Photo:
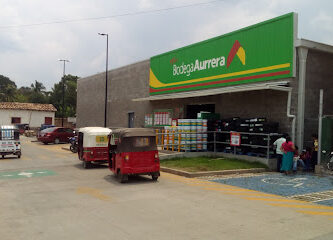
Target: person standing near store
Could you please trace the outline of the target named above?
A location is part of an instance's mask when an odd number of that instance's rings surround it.
[[[312,136],[313,143],[311,159],[311,169],[314,169],[317,164],[318,160],[318,145],[319,147],[318,140],[318,135],[314,134]]]
[[[284,134],[274,142],[273,145],[274,146],[276,150],[277,160],[277,171],[280,172],[282,162],[283,152],[281,151],[281,147],[284,142],[286,141],[286,136],[288,135]]]
[[[287,175],[291,173],[293,166],[293,160],[295,149],[294,143],[292,142],[289,136],[286,137],[286,142],[283,143],[280,149],[283,153],[282,163],[281,170],[282,171]]]

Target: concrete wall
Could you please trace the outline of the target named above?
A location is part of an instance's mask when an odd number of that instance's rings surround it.
[[[26,123],[30,125],[30,127],[34,127],[32,128],[39,127],[45,123],[45,117],[52,117],[52,124],[54,124],[55,114],[54,112],[33,111],[25,110],[7,110],[1,109],[0,112],[0,125],[8,125],[12,124],[11,121],[12,117],[20,117],[21,119],[21,123]]]
[[[145,97],[149,96],[149,60],[147,60],[110,71],[109,72],[109,86],[111,86],[108,98],[108,126],[119,127],[128,127],[128,112],[134,111],[135,117],[134,127],[142,127],[144,123],[144,114],[152,112],[155,109],[174,109],[174,118],[182,118],[186,116],[186,105],[193,104],[207,104],[211,103],[216,105],[216,112],[221,114],[222,119],[236,116],[241,118],[260,117],[266,117],[269,121],[280,122],[280,132],[286,132],[291,134],[291,119],[286,116],[287,110],[287,92],[268,90],[245,92],[193,98],[156,101],[133,102],[132,99]],[[325,88],[324,109],[324,114],[329,115],[333,115],[333,72],[330,70],[333,69],[333,58],[332,54],[311,50],[309,50],[307,61],[305,102],[305,146],[311,144],[311,134],[317,132],[318,119],[318,111],[319,89]],[[78,80],[77,127],[90,126],[103,126],[104,120],[104,97],[105,73],[104,73]],[[298,58],[297,56],[296,67],[296,77],[291,79],[289,84],[292,89],[291,114],[297,115],[298,89]]]
[[[174,114],[174,117],[180,117],[182,118],[186,116],[186,105],[197,104],[215,104],[215,111],[220,114],[221,118],[241,117],[242,118],[265,117],[272,122],[280,122],[280,132],[285,132],[289,133],[291,130],[291,119],[287,118],[287,101],[288,93],[284,92],[272,90],[262,90],[260,91],[243,92],[228,94],[224,94],[212,96],[170,100],[156,101],[151,102],[154,110],[159,108],[166,109],[173,109],[180,108],[184,108],[184,113],[178,116]]]
[[[140,62],[113,70],[108,72],[108,85],[109,91],[108,92],[107,126],[116,127],[128,127],[128,113],[133,111],[135,116],[134,125],[136,127],[144,127],[144,114],[152,111],[149,101],[139,102],[134,102],[132,99],[149,96],[149,75],[150,63],[148,59],[144,61]],[[104,126],[104,120],[105,73],[103,73],[78,80],[77,101],[77,127],[94,126]]]
[[[69,122],[67,118],[64,118],[63,121],[63,122],[62,122],[62,118],[55,118],[54,125],[57,127],[62,127],[62,124],[63,123],[63,127],[75,129],[73,128],[76,128],[76,124],[72,122]]]
[[[305,101],[305,111],[304,136],[305,146],[311,146],[312,143],[311,136],[313,133],[318,134],[318,125],[319,103],[319,93],[320,89],[324,89],[324,104],[323,115],[333,115],[333,59],[333,54],[311,50],[309,50],[307,60],[306,82]]]
[[[195,104],[207,104],[211,103],[216,105],[216,112],[221,114],[221,118],[238,117],[244,118],[259,117],[266,117],[270,121],[280,123],[280,132],[285,132],[290,133],[291,129],[291,119],[287,118],[286,114],[287,108],[287,93],[273,90],[268,90],[236,93],[194,98],[151,101],[133,102],[132,99],[145,97],[149,97],[149,60],[144,61],[109,71],[109,79],[108,86],[112,86],[108,96],[108,126],[117,127],[128,127],[128,112],[134,111],[135,117],[134,127],[144,127],[144,113],[150,113],[155,109],[173,109],[174,114],[173,118],[184,118],[186,113],[186,105]],[[77,99],[77,127],[94,126],[103,126],[104,122],[104,109],[105,73],[79,79],[78,83]],[[297,90],[293,90],[293,102],[297,103]],[[292,107],[292,114],[296,114],[296,107]],[[291,85],[295,85],[295,79],[291,79]]]

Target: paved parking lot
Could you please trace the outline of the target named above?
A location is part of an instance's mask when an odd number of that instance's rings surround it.
[[[295,199],[288,198],[269,193],[236,186],[229,183],[216,182],[203,179],[190,179],[170,174],[163,173],[156,183],[148,177],[139,177],[131,178],[128,184],[119,184],[107,167],[100,166],[89,169],[83,169],[75,154],[63,150],[57,145],[43,145],[24,138],[22,140],[23,155],[21,159],[15,158],[0,160],[0,240],[39,239],[83,239],[232,239],[333,239],[333,207],[320,205]]]
[[[272,173],[268,174],[264,174],[256,176],[250,176],[230,178],[226,178],[216,179],[212,181],[221,183],[240,187],[244,188],[263,192],[273,194],[284,196],[295,199],[303,200],[313,202],[320,204],[332,206],[333,192],[333,176],[318,176],[309,173],[305,174],[286,175],[278,173]]]

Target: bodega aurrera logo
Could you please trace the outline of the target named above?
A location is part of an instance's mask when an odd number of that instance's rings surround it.
[[[228,68],[236,55],[237,55],[242,64],[245,65],[245,57],[246,57],[244,48],[241,46],[238,40],[236,40],[233,45],[228,55],[227,62],[227,68]]]
[[[170,61],[173,67],[173,76],[182,75],[190,76],[193,73],[197,71],[201,71],[215,68],[224,67],[226,64],[226,60],[225,56],[219,56],[208,59],[202,60],[197,59],[193,62],[185,64],[183,61],[181,65],[177,65],[178,59],[174,58],[173,57]],[[227,67],[228,69],[233,60],[236,55],[237,55],[243,66],[244,64],[245,66],[245,50],[240,44],[238,40],[236,40],[233,45],[228,55],[227,62]]]

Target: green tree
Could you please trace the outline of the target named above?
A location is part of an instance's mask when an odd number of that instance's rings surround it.
[[[51,91],[47,91],[43,83],[36,80],[32,83],[30,87],[22,87],[18,89],[14,81],[11,80],[7,77],[0,75],[0,101],[16,101],[20,102],[43,103],[51,103],[57,108],[56,117],[74,117],[76,113],[76,101],[77,81],[79,77],[71,75],[65,75],[60,82],[55,84]],[[65,92],[65,106],[63,110],[63,85]]]
[[[17,87],[14,81],[10,80],[8,77],[1,75],[0,76],[0,101],[4,101],[8,102],[11,101],[11,102],[16,100],[16,95]]]
[[[35,83],[31,84],[30,90],[26,89],[27,90],[29,90],[26,92],[28,97],[28,102],[35,103],[47,103],[48,101],[48,97],[45,91],[46,88],[45,87],[42,83],[35,80]]]
[[[8,85],[12,85],[16,87],[15,88],[17,87],[14,81],[10,80],[8,77],[1,75],[0,76],[0,89],[1,89]]]
[[[16,99],[19,102],[29,102],[29,96],[30,96],[32,91],[30,87],[22,87],[17,90]]]
[[[1,101],[9,102],[13,102],[16,101],[16,92],[17,90],[15,86],[10,84],[10,85],[5,86],[2,90],[0,94],[1,98]]]
[[[65,75],[59,83],[54,84],[54,86],[50,94],[49,101],[52,104],[57,108],[56,116],[59,117],[74,117],[76,113],[76,99],[77,81],[79,77],[71,75]],[[64,82],[65,98],[65,107],[63,111],[63,84]]]
[[[44,83],[39,82],[36,80],[35,79],[35,84],[31,84],[31,87],[32,91],[36,93],[40,93],[44,92],[45,88],[46,89],[44,85],[42,84]]]

